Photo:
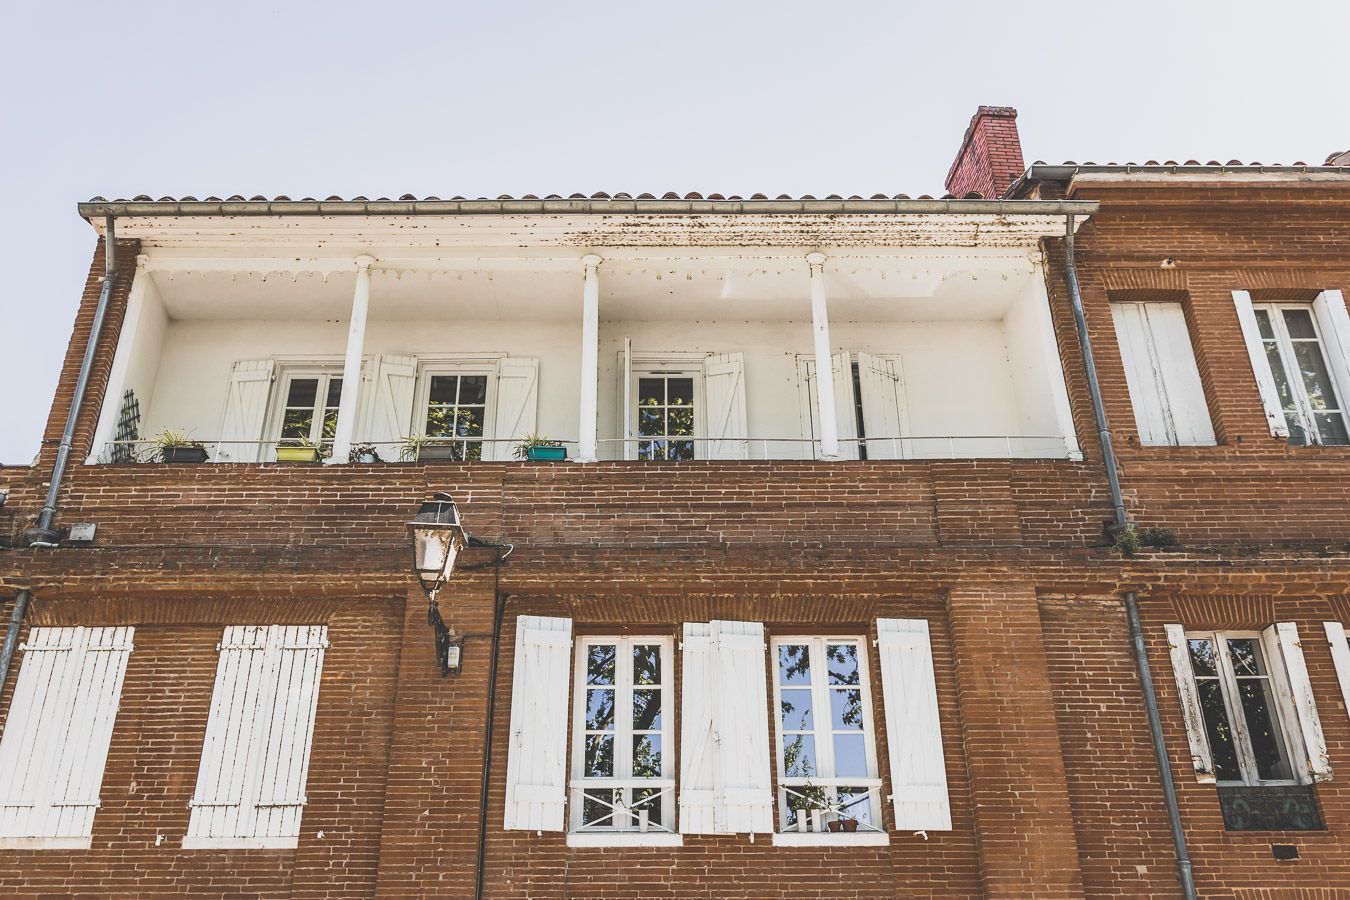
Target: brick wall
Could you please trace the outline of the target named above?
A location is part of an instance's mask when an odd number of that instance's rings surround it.
[[[1017,111],[1010,107],[981,106],[971,120],[957,155],[948,172],[945,183],[947,191],[958,198],[974,192],[987,199],[997,199],[1025,170],[1016,120]]]

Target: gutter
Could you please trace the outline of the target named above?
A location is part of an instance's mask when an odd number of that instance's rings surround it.
[[[1176,791],[1164,738],[1159,710],[1135,592],[1126,590],[1121,597],[1127,617],[1131,641],[1167,813],[1181,886],[1186,900],[1197,900],[1197,893]],[[1065,278],[1070,297],[1096,423],[1101,444],[1113,509],[1113,524],[1108,530],[1113,534],[1130,527],[1119,481],[1117,466],[1084,314],[1074,255],[1074,218],[1071,214],[1066,221],[1066,255]]]
[[[467,216],[476,215],[603,214],[682,215],[698,214],[765,215],[831,214],[856,215],[907,215],[1090,216],[1099,209],[1096,201],[918,199],[862,200],[633,200],[590,198],[585,199],[419,200],[204,200],[105,200],[98,198],[78,205],[79,214],[86,219],[129,217],[267,216]]]
[[[82,407],[117,272],[116,263],[116,242],[114,218],[110,215],[105,218],[104,248],[105,272],[66,422],[55,460],[44,505],[40,511],[36,526],[25,530],[24,537],[28,547],[55,548],[63,537],[61,530],[52,528],[60,488],[69,459],[77,423]]]
[[[1283,183],[1350,181],[1349,166],[1186,164],[1171,163],[1161,164],[1052,164],[1036,163],[1029,167],[1004,193],[1004,198],[1015,198],[1026,193],[1034,182],[1062,183],[1070,192],[1074,181],[1127,181],[1137,184],[1187,182]]]

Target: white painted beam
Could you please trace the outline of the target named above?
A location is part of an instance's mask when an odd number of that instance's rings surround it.
[[[581,259],[585,270],[584,276],[581,345],[580,400],[579,423],[579,443],[578,458],[581,463],[597,461],[598,432],[598,306],[599,300],[598,267],[603,260],[598,255],[588,254]]]
[[[824,272],[825,254],[813,251],[806,256],[809,271],[815,362],[817,406],[820,425],[820,447],[822,459],[833,460],[840,458],[834,380],[832,363]]]
[[[375,260],[371,256],[362,255],[355,258],[357,278],[353,298],[338,414],[330,463],[347,463],[352,443],[361,381],[361,370],[370,288],[370,269]]]

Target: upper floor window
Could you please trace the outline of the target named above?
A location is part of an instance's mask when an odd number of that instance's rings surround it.
[[[672,641],[663,637],[581,638],[577,641],[572,778],[571,830],[575,832],[674,832],[675,812],[669,709],[673,696]]]
[[[861,828],[880,827],[878,774],[874,742],[870,692],[864,640],[857,638],[781,637],[773,640],[778,736],[779,827],[781,831],[824,831],[832,821],[855,820]]]
[[[1144,445],[1213,445],[1214,434],[1182,306],[1179,302],[1113,302],[1111,308],[1140,443]]]
[[[343,380],[339,371],[309,370],[286,370],[282,377],[281,403],[275,417],[273,429],[276,443],[293,446],[305,442],[329,448],[335,433]]]
[[[470,369],[448,370],[431,369],[425,373],[423,380],[422,419],[420,423],[423,435],[437,440],[436,444],[445,447],[448,458],[460,461],[478,461],[484,459],[484,437],[489,436],[488,427],[489,394],[491,375],[487,372]]]
[[[702,410],[696,400],[699,386],[699,371],[661,370],[636,374],[636,406],[634,411],[637,439],[637,458],[643,460],[690,460],[700,457],[694,438],[698,433]]]
[[[1312,308],[1307,304],[1262,304],[1253,307],[1265,356],[1282,408],[1291,444],[1350,444],[1341,398],[1338,394],[1328,365],[1326,350]]]

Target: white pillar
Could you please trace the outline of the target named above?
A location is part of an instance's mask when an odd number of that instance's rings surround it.
[[[364,340],[370,292],[370,267],[375,260],[366,254],[355,258],[356,272],[356,284],[353,297],[343,375],[343,381],[330,463],[347,463],[355,427],[361,376]]]
[[[815,360],[818,417],[820,424],[819,434],[821,458],[831,460],[840,458],[834,380],[824,278],[825,254],[813,251],[806,258],[809,267]]]
[[[597,461],[598,353],[598,306],[599,300],[598,267],[603,260],[599,255],[588,254],[581,259],[585,269],[584,281],[581,350],[579,432],[578,461],[584,463]]]
[[[144,306],[148,275],[146,271],[148,255],[137,255],[134,274],[103,399],[94,437],[85,464],[92,464],[107,460],[103,457],[108,444],[115,439],[127,374],[133,354],[140,348],[134,346]]]

